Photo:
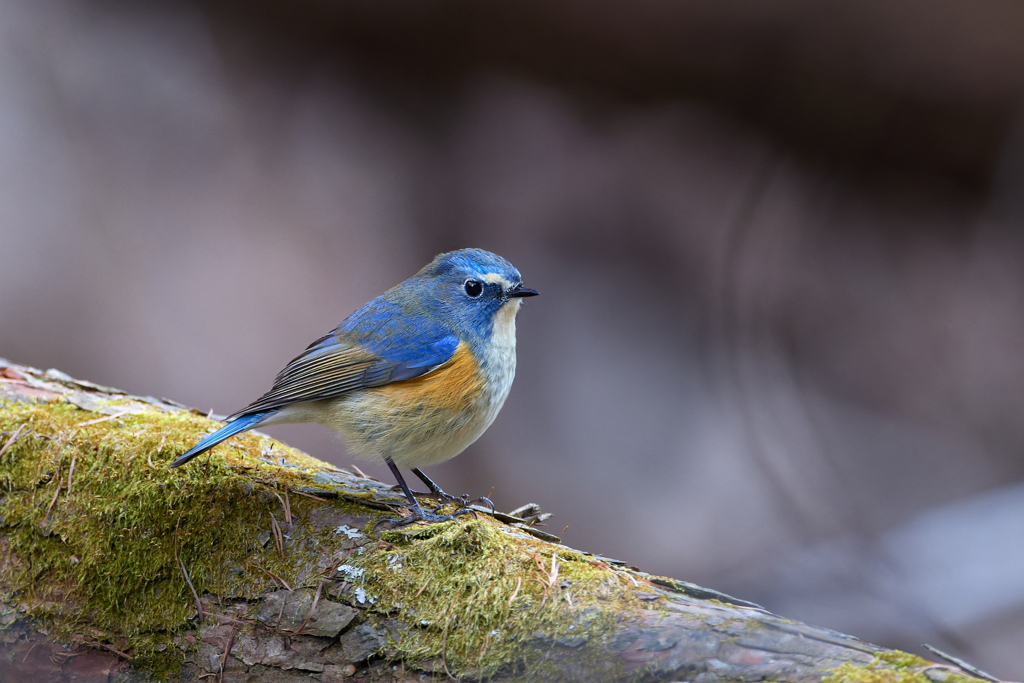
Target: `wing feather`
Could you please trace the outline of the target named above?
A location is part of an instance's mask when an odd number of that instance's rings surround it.
[[[335,398],[354,390],[376,387],[426,374],[450,359],[460,341],[446,326],[417,321],[417,325],[399,316],[364,315],[365,309],[353,315],[332,332],[313,343],[278,374],[270,391],[243,409],[230,416],[229,420],[245,415],[280,408],[294,403]]]

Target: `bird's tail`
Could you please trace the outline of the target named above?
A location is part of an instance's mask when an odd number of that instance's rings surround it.
[[[256,427],[261,422],[278,411],[271,410],[243,415],[239,417],[203,439],[189,450],[171,463],[168,467],[173,468],[181,466],[197,456],[205,452],[230,437]]]

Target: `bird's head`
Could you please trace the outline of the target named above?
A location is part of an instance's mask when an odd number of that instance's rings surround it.
[[[514,320],[522,299],[538,295],[537,291],[523,287],[521,274],[512,264],[502,257],[482,249],[468,248],[439,255],[412,279],[423,289],[430,306],[461,332],[474,334],[487,340],[493,335],[514,334]],[[499,329],[512,325],[510,330]]]

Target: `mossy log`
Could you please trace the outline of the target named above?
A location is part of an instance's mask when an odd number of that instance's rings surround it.
[[[752,604],[568,547],[513,516],[478,513],[453,522],[391,529],[388,523],[403,502],[387,485],[329,466],[254,431],[236,438],[186,468],[170,470],[165,465],[219,423],[172,401],[140,397],[48,372],[0,361],[0,681],[206,680],[241,681],[433,680],[544,681],[930,681],[977,680],[949,667],[868,644],[847,635],[777,617]]]

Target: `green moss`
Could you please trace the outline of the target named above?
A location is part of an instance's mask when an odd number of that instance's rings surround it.
[[[838,667],[823,679],[822,683],[935,683],[924,674],[924,670],[935,665],[916,655],[900,651],[877,652],[872,662],[865,665],[848,662]],[[943,679],[947,683],[978,683],[978,679],[943,668]]]
[[[862,665],[846,662],[824,678],[822,683],[932,683],[929,679],[920,672],[888,667],[879,667],[872,663],[868,665]]]
[[[876,655],[877,659],[897,667],[921,667],[929,665],[928,661],[916,655],[896,650],[879,653]]]
[[[623,675],[617,664],[605,661],[607,642],[626,607],[629,592],[622,579],[576,553],[525,537],[509,543],[507,528],[487,517],[382,534],[388,548],[366,556],[360,563],[366,573],[366,584],[380,603],[399,606],[405,622],[413,624],[394,644],[407,661],[443,661],[452,673],[485,679],[498,673],[529,672],[528,680],[558,681],[567,675],[568,667],[556,662],[560,655],[572,659],[575,670],[571,678],[578,681],[581,672],[588,681],[617,680]],[[587,636],[578,635],[586,626]]]
[[[224,596],[252,597],[277,586],[267,571],[295,586],[308,572],[310,561],[322,551],[314,539],[295,539],[282,557],[274,543],[260,544],[259,533],[271,526],[270,516],[283,520],[283,506],[274,493],[324,464],[250,433],[217,450],[205,464],[170,471],[165,465],[208,431],[213,423],[192,413],[149,411],[96,422],[97,416],[66,404],[13,404],[0,406],[0,431],[9,434],[20,428],[23,434],[0,458],[0,521],[7,539],[0,581],[4,601],[21,606],[22,616],[37,620],[58,640],[99,641],[132,653],[134,665],[161,673],[181,661],[170,635],[190,626],[197,607],[180,567],[184,564],[197,591]],[[285,451],[296,468],[271,467],[259,458],[267,447]],[[301,517],[314,501],[293,495],[290,499],[292,515]]]
[[[288,497],[296,526],[280,548],[266,537],[273,520],[283,524],[286,491],[306,484],[327,465],[255,433],[241,435],[185,468],[170,471],[165,465],[218,425],[192,412],[147,410],[108,419],[64,403],[0,403],[0,448],[16,430],[21,434],[0,457],[0,602],[19,607],[19,618],[35,620],[54,640],[105,645],[131,654],[133,666],[160,680],[173,677],[189,644],[181,635],[195,628],[196,605],[182,568],[200,594],[253,600],[285,583],[292,588],[321,586],[333,566],[321,564],[350,540],[328,527],[316,533],[308,515],[314,508],[331,507],[354,516],[371,515],[361,545],[346,561],[364,571],[348,598],[365,610],[367,619],[391,634],[384,657],[467,678],[486,679],[500,674],[532,681],[620,680],[624,674],[618,661],[608,661],[609,639],[639,610],[661,609],[657,603],[635,601],[636,584],[601,563],[569,549],[537,540],[485,516],[444,523],[374,531],[377,512],[358,503],[369,492],[345,492],[348,501],[326,503],[294,495]],[[923,671],[930,663],[906,652],[883,652],[867,665],[843,664],[823,680],[827,683],[931,683]],[[946,683],[966,683],[975,679],[944,670]],[[268,464],[265,455],[286,456],[288,467]]]
[[[316,566],[349,539],[328,528],[316,533],[307,522],[310,510],[327,506],[358,516],[375,513],[353,502],[324,503],[292,494],[289,505],[298,523],[281,551],[267,536],[272,517],[283,523],[282,498],[289,487],[308,485],[313,474],[329,466],[253,432],[241,435],[184,468],[169,470],[165,465],[215,427],[216,423],[187,411],[165,412],[153,410],[106,419],[63,403],[35,404],[0,404],[0,446],[17,429],[23,433],[0,458],[0,522],[7,545],[0,554],[0,600],[19,607],[57,640],[103,644],[131,654],[133,666],[160,678],[170,677],[182,663],[183,634],[195,627],[196,606],[181,565],[200,594],[252,600],[286,582],[292,588],[319,586],[333,566]],[[607,661],[607,639],[632,608],[633,582],[576,552],[515,531],[487,516],[447,523],[379,531],[346,561],[363,569],[361,603],[349,596],[374,622],[385,623],[392,638],[384,656],[448,669],[455,675],[481,679],[502,672],[543,681],[574,680],[618,680],[620,664]],[[268,465],[263,455],[286,455],[290,467]],[[374,517],[363,532],[373,534]]]

